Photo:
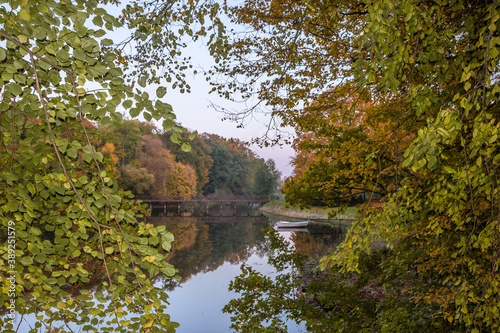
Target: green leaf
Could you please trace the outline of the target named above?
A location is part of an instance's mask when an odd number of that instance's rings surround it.
[[[164,97],[166,93],[167,89],[165,87],[161,86],[159,87],[158,88],[156,92],[157,97],[160,98]]]
[[[130,109],[129,113],[132,118],[134,118],[138,116],[140,114],[140,110],[137,108],[133,108],[131,109]]]
[[[161,244],[163,249],[167,251],[170,251],[171,247],[171,242],[167,241],[163,241],[165,242],[161,242],[163,243]]]
[[[6,50],[0,47],[0,61],[4,61],[6,59],[7,55]]]
[[[86,54],[84,50],[80,48],[75,48],[73,52],[74,55],[76,59],[83,61],[87,60],[86,59]]]
[[[122,105],[124,105],[122,106],[126,109],[129,109],[132,105],[132,101],[130,100],[125,100]]]
[[[17,83],[9,83],[11,84],[7,85],[7,90],[15,96],[20,96],[22,93],[22,87]]]
[[[102,27],[103,23],[102,17],[98,15],[97,16],[96,15],[92,21],[94,25],[95,24],[97,26]]]
[[[21,257],[20,261],[23,265],[27,266],[33,264],[33,260],[32,257],[28,256],[24,256],[22,257]]]
[[[104,37],[102,36],[106,35],[106,31],[102,29],[98,29],[100,30],[95,31],[94,35],[99,38],[100,37]]]
[[[57,279],[55,277],[51,277],[47,279],[46,282],[47,283],[53,285],[57,283]]]
[[[185,142],[186,143],[183,143],[181,147],[182,151],[186,152],[190,152],[191,150],[191,145],[189,143]]]
[[[78,156],[78,152],[76,148],[70,148],[66,150],[66,154],[70,157],[74,159],[75,158]]]
[[[146,87],[147,77],[145,76],[141,76],[138,80],[138,84],[142,87],[144,88]]]
[[[107,204],[107,199],[103,197],[99,199],[94,202],[95,205],[99,208],[101,208]]]
[[[174,143],[179,143],[181,142],[181,138],[179,133],[174,133],[170,136],[170,140]]]
[[[89,153],[84,153],[82,156],[83,160],[88,163],[90,163],[93,159],[92,155]]]

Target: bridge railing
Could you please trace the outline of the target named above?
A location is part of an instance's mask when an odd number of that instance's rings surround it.
[[[190,201],[215,201],[219,202],[224,201],[230,202],[237,201],[250,201],[269,202],[269,196],[242,196],[234,195],[232,196],[227,196],[207,197],[188,199],[184,197],[174,196],[164,196],[160,197],[156,196],[135,196],[134,199],[139,200],[146,202],[152,202],[150,201],[159,202],[167,202]]]

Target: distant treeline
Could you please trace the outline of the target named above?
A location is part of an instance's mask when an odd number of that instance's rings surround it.
[[[248,148],[247,144],[237,139],[227,139],[217,135],[187,131],[172,142],[171,133],[158,130],[152,123],[125,120],[119,128],[100,128],[103,135],[100,151],[114,162],[118,182],[120,187],[137,195],[162,196],[174,196],[188,199],[198,196],[214,195],[218,196],[239,195],[272,195],[278,193],[281,174],[277,170],[274,161],[259,158]],[[177,142],[190,142],[190,147],[181,144]]]

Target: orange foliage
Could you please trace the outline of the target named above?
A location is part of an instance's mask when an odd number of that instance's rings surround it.
[[[170,176],[168,183],[166,184],[167,190],[168,195],[173,196],[177,196],[187,200],[193,198],[196,194],[196,174],[194,170],[191,166],[176,162],[174,172]]]
[[[346,85],[325,93],[315,104],[305,109],[296,118],[296,128],[297,136],[293,146],[297,153],[293,161],[295,176],[287,181],[284,192],[290,203],[304,205],[319,203],[326,205],[342,202],[358,201],[361,197],[373,192],[382,196],[392,191],[397,187],[398,167],[403,158],[403,154],[412,137],[394,121],[399,102],[380,98],[375,103],[369,95],[354,92],[352,86]]]
[[[98,150],[103,154],[103,155],[107,157],[112,161],[113,165],[111,168],[112,172],[116,175],[116,166],[119,160],[118,156],[114,154],[115,150],[115,146],[114,143],[109,142],[104,144],[105,145]]]

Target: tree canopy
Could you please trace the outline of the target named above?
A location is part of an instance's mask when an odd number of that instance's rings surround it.
[[[127,160],[131,156],[120,156],[119,147],[96,150],[99,139],[86,121],[108,124],[121,122],[120,105],[133,117],[160,120],[174,143],[182,143],[182,128],[175,123],[170,105],[161,101],[167,87],[158,87],[155,101],[139,88],[163,78],[174,88],[189,91],[183,76],[192,64],[181,54],[189,38],[205,42],[217,64],[206,73],[216,93],[231,100],[242,100],[254,106],[229,116],[237,121],[262,109],[283,125],[295,126],[300,134],[296,146],[309,152],[297,178],[307,191],[295,195],[295,185],[289,182],[289,201],[306,205],[317,199],[335,203],[336,198],[365,193],[369,199],[340,249],[323,261],[323,266],[342,271],[360,271],[360,257],[377,240],[384,240],[392,252],[380,259],[381,274],[404,282],[405,295],[415,307],[406,306],[382,306],[375,322],[389,331],[405,331],[418,316],[440,319],[439,323],[467,331],[496,331],[500,328],[498,271],[500,262],[499,123],[499,3],[493,2],[446,1],[246,0],[237,4],[208,0],[172,1],[131,1],[118,19],[134,31],[131,38],[115,48],[105,34],[119,23],[93,1],[63,2],[47,1],[11,1],[0,8],[0,56],[2,96],[0,123],[2,128],[0,208],[1,224],[6,229],[13,228],[22,241],[16,243],[16,291],[21,295],[16,306],[30,313],[44,309],[46,325],[63,318],[86,325],[95,318],[100,324],[109,313],[114,313],[116,329],[173,327],[158,300],[167,296],[153,287],[144,272],[172,277],[176,271],[162,260],[170,248],[171,234],[137,221],[132,211],[138,208],[118,189],[113,171],[113,156]],[[234,153],[236,166],[245,171],[248,154],[242,145],[217,140],[210,148],[222,157]],[[221,167],[212,178],[237,193],[251,183],[247,177],[237,178]],[[90,318],[86,311],[95,306],[81,285],[98,279],[110,294],[96,294],[100,304]],[[9,246],[1,246],[3,291],[9,289]],[[134,323],[121,319],[123,309],[133,312],[135,302],[144,302],[145,310]],[[103,262],[104,271],[82,266],[82,262],[95,257]],[[370,204],[376,193],[382,198],[383,207],[373,208]],[[393,297],[401,292],[401,286],[385,285]],[[135,43],[135,51],[128,55],[124,51],[126,42]],[[119,290],[134,296],[136,300],[118,298]],[[68,282],[80,292],[72,300]],[[130,133],[138,142],[145,133]],[[134,276],[139,285],[127,282]],[[9,302],[5,292],[0,301]],[[34,295],[38,304],[29,303]]]
[[[236,119],[263,108],[286,125],[291,125],[304,132],[304,147],[314,150],[316,156],[304,172],[303,185],[312,192],[299,193],[292,199],[299,204],[312,195],[341,196],[367,190],[368,204],[377,192],[385,203],[381,209],[364,208],[360,221],[355,223],[341,249],[324,261],[324,265],[335,264],[342,270],[357,270],[360,251],[370,251],[370,244],[377,239],[385,240],[394,253],[381,263],[389,271],[408,282],[408,297],[418,306],[423,306],[429,315],[470,331],[497,331],[500,326],[497,304],[500,299],[498,272],[500,261],[500,195],[498,185],[500,154],[498,139],[500,113],[498,103],[500,88],[498,77],[499,46],[498,20],[500,16],[498,2],[440,1],[362,1],[350,0],[274,1],[248,0],[235,4],[199,0],[179,3],[134,2],[121,18],[132,28],[137,28],[136,38],[156,51],[146,54],[139,49],[138,53],[151,66],[178,61],[182,42],[188,36],[208,39],[207,44],[217,63],[208,74],[216,92],[230,99],[257,100],[248,111],[233,115]],[[367,115],[359,125],[353,126],[360,109],[352,108],[352,96],[363,95]],[[392,309],[379,317],[385,321],[399,311],[399,318],[409,321],[415,318],[405,310]],[[179,24],[179,30],[163,24],[168,18]],[[228,20],[235,28],[231,30],[223,28],[222,20]],[[404,324],[390,324],[389,330],[403,330]],[[157,52],[164,52],[168,57],[160,61]]]

